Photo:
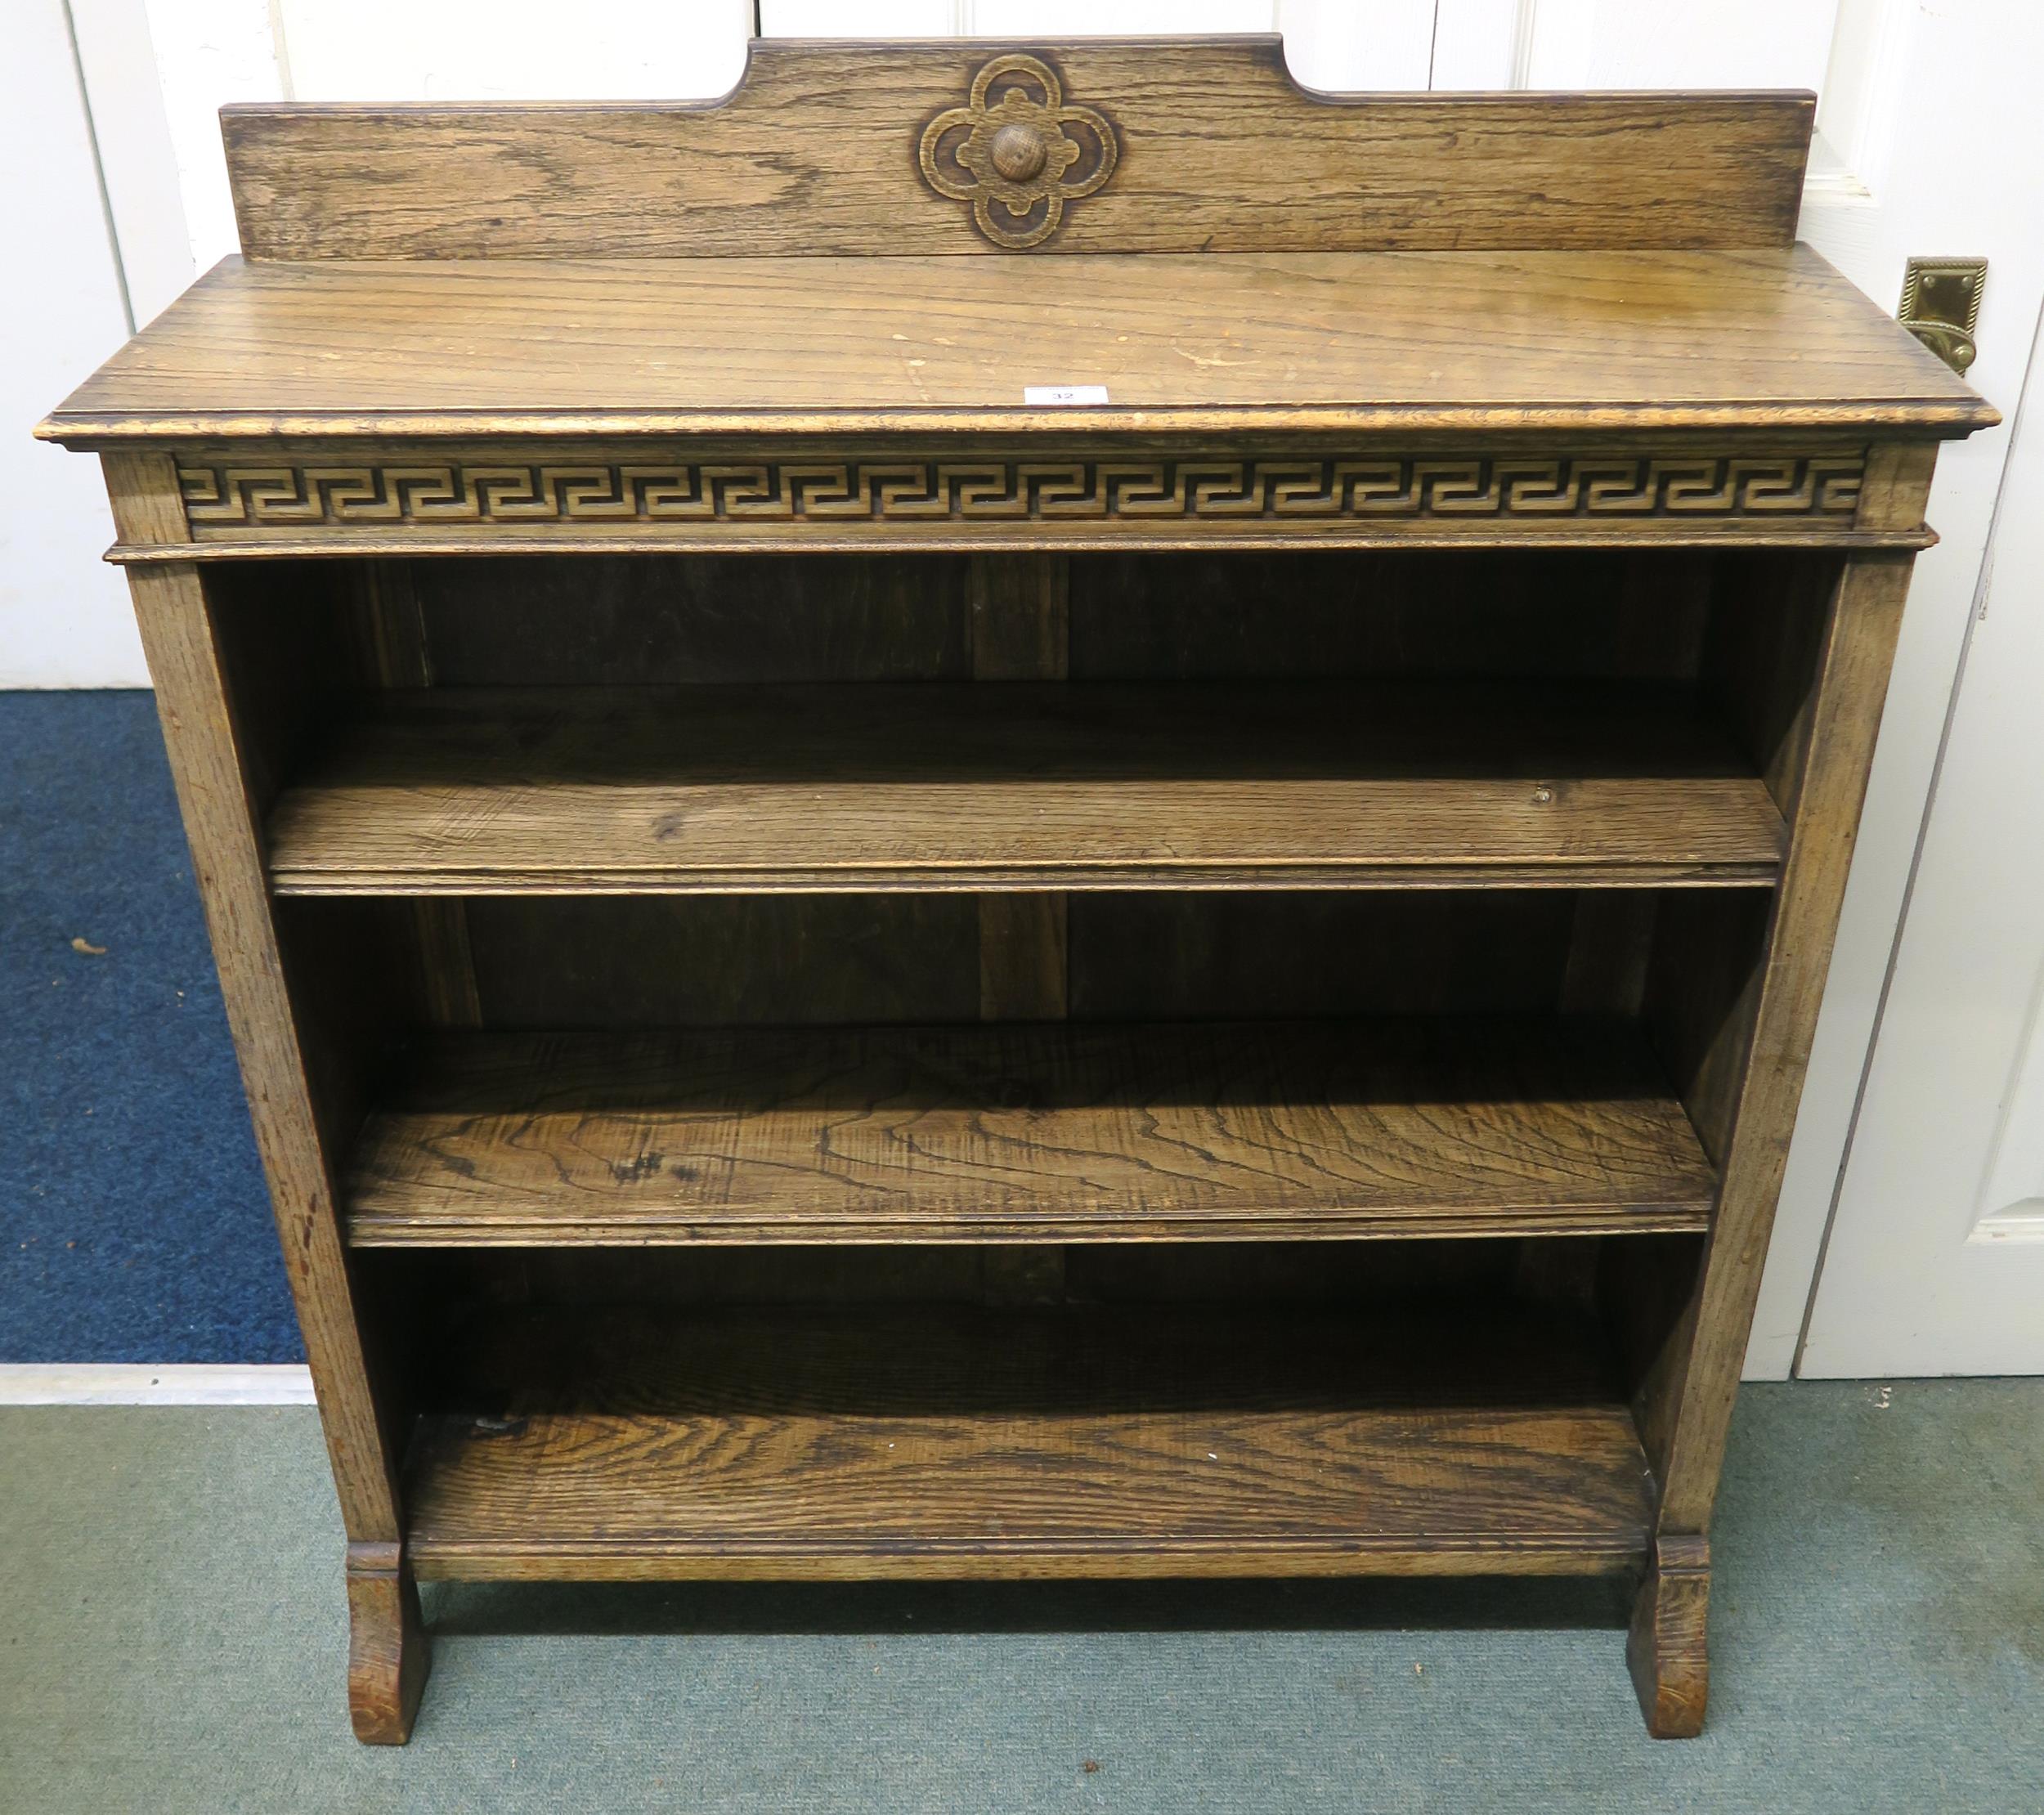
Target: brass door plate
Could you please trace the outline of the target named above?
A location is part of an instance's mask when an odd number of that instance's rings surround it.
[[[1963,374],[1975,361],[1978,350],[1974,338],[1988,267],[1985,259],[1936,259],[1912,258],[1908,260],[1898,316],[1901,323],[1957,372]]]

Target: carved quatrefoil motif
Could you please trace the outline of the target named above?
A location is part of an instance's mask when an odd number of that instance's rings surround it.
[[[1118,163],[1118,146],[1111,123],[1093,109],[1065,103],[1060,81],[1051,68],[1034,56],[1017,53],[994,58],[977,72],[967,105],[945,110],[930,121],[921,138],[918,162],[926,180],[939,195],[971,203],[975,226],[986,238],[1004,249],[1023,249],[1041,244],[1056,231],[1068,202],[1091,195],[1105,185]]]

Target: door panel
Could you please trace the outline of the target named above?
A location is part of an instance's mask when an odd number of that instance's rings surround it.
[[[1972,625],[1894,965],[1811,1313],[1799,1372],[1814,1376],[2044,1373],[2044,1033],[2038,1015],[2044,974],[2044,437],[2019,415],[1997,513],[1991,566]],[[2031,195],[2028,218],[2037,219],[2044,195]]]
[[[752,21],[752,0],[607,0],[585,28],[552,0],[271,0],[294,98],[306,101],[430,101],[710,97],[728,92],[742,75]]]
[[[1864,1145],[1877,1131],[1863,1116],[1849,1166],[1845,1156],[1885,985],[2011,440],[2012,422],[1943,450],[1928,515],[1943,540],[1917,562],[1747,1361],[1748,1377],[1783,1378],[1793,1367],[1814,1289],[1832,1338],[1802,1356],[1802,1373],[1907,1372],[1922,1365],[1921,1347],[1880,1360],[1884,1342],[1902,1340],[1891,1297],[1849,1309],[1865,1279],[1832,1270],[1862,1245],[1914,1253],[1920,1217],[1967,1219],[1985,1163],[1985,1150],[1944,1151],[1939,1202],[1903,1199],[1881,1182],[1890,1154]],[[2044,22],[2024,0],[1930,10],[1899,0],[1845,7],[1818,123],[1824,158],[1807,191],[1800,232],[1871,296],[1893,307],[1908,255],[1985,256],[1991,264],[1971,382],[2013,419],[2025,383],[2044,284],[2044,245],[2032,227],[2044,207],[2044,132],[2031,90],[2044,42]],[[1928,1103],[1947,1060],[1903,1033],[1897,1046],[1884,1033],[1878,1065],[1921,1082]],[[2027,997],[2028,966],[2009,970],[2005,989]],[[1841,1345],[1836,1333],[1863,1324],[1864,1340]],[[1885,1125],[1887,1136],[1903,1140],[1907,1122]],[[2001,534],[2022,513],[2003,508]]]
[[[759,0],[758,20],[761,36],[815,38],[850,35],[899,38],[936,38],[959,34],[967,29],[961,16],[970,0]]]
[[[1840,0],[1710,0],[1710,5],[1675,4],[1670,0],[1536,0],[1526,7],[1527,43],[1522,86],[1544,89],[1647,87],[1713,88],[1797,87],[1822,90]]]
[[[1288,62],[1295,78],[1306,85],[1329,90],[1428,87],[1436,26],[1436,0],[760,0],[760,23],[764,35],[911,37],[960,34],[1024,39],[1086,35],[1204,34],[1281,31],[1286,38]],[[1513,22],[1506,18],[1500,29],[1508,43]]]

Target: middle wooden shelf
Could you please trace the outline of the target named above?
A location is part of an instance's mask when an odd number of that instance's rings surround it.
[[[267,836],[272,885],[280,894],[482,894],[823,890],[1747,885],[1773,881],[1784,848],[1782,818],[1750,760],[1689,688],[1634,683],[1397,682],[895,683],[394,691],[374,697],[277,799]]]
[[[1685,1231],[1706,1227],[1716,1183],[1711,1166],[1642,1032],[1619,1020],[1446,1016],[1353,1020],[424,1035],[358,1136],[342,1184],[349,1239],[361,1246],[1189,1240]]]

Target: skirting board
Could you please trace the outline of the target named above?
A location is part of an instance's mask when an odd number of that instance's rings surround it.
[[[308,1369],[304,1365],[0,1364],[0,1405],[312,1405],[315,1400]]]

